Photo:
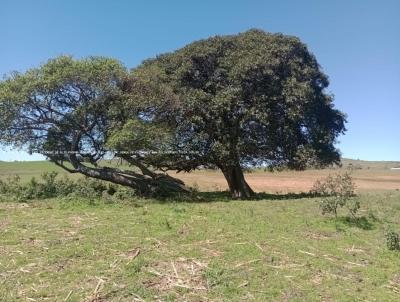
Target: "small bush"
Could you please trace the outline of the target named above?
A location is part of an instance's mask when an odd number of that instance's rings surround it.
[[[388,230],[385,235],[386,239],[386,244],[388,249],[391,250],[395,250],[400,251],[400,237],[399,233],[395,232],[396,231]]]
[[[79,180],[79,184],[77,181],[74,190],[71,194],[75,196],[83,197],[88,198],[98,198],[102,196],[102,192],[106,190],[107,190],[107,186],[104,182],[86,177]]]
[[[59,183],[56,179],[58,173],[54,171],[50,172],[46,172],[41,175],[41,180],[42,178],[43,183],[39,184],[38,185],[39,192],[38,197],[47,198],[57,196],[58,191]]]
[[[21,184],[20,177],[17,175],[8,177],[5,181],[0,181],[0,193],[10,199],[14,201],[22,201],[27,199],[31,199],[38,195],[39,188],[38,187],[38,183],[34,177],[29,182],[25,184]]]
[[[89,199],[97,198],[101,198],[105,196],[118,200],[124,199],[133,196],[133,190],[94,179],[88,178],[81,178],[78,180],[74,181],[65,176],[61,179],[57,178],[57,172],[42,173],[39,181],[33,177],[28,183],[22,183],[19,176],[10,177],[4,181],[0,180],[0,197],[5,200],[20,201],[21,202],[34,199],[42,199],[60,197],[77,197]]]
[[[338,209],[343,207],[347,207],[350,215],[354,217],[356,214],[360,207],[360,202],[358,199],[354,199],[355,193],[355,184],[349,172],[339,173],[335,175],[329,175],[326,179],[322,180],[317,180],[314,184],[313,189],[310,191],[314,194],[322,197],[319,205],[323,215],[328,214],[334,214],[337,219],[337,215]]]
[[[115,200],[123,200],[136,198],[137,196],[135,192],[132,188],[122,186],[118,186],[113,194],[110,194],[110,191],[109,193],[113,198]]]
[[[70,179],[68,176],[64,175],[61,179],[58,180],[57,185],[57,195],[60,196],[68,196],[72,194],[76,191],[77,186],[77,182]]]

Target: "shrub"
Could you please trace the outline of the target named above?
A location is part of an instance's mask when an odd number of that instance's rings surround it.
[[[137,196],[134,190],[130,188],[123,186],[118,186],[116,190],[113,194],[108,193],[113,196],[114,200],[122,200],[131,199],[137,197]]]
[[[32,178],[29,182],[24,185],[21,184],[19,175],[9,176],[5,181],[0,181],[0,193],[5,196],[9,199],[17,201],[21,201],[32,198],[37,195],[38,188],[37,187],[37,182],[35,178]]]
[[[17,175],[8,178],[4,181],[0,180],[0,194],[3,198],[2,199],[18,201],[25,201],[35,199],[41,199],[59,197],[65,197],[69,196],[87,198],[102,198],[104,192],[111,196],[120,189],[114,185],[110,185],[102,181],[88,178],[81,178],[78,180],[74,181],[65,176],[59,180],[57,177],[57,172],[47,172],[42,174],[39,181],[32,177],[28,183],[22,183],[20,177]]]
[[[37,187],[39,187],[38,196],[35,197],[49,198],[57,196],[58,194],[59,181],[56,181],[56,176],[57,178],[58,173],[54,171],[50,172],[46,172],[42,174],[41,173],[41,178],[43,182],[44,183],[37,184]]]
[[[80,182],[75,182],[75,186],[73,191],[71,194],[75,196],[83,197],[88,198],[98,198],[102,196],[102,192],[106,190],[107,190],[107,185],[103,182],[99,180],[93,179],[86,177],[83,178],[78,181]]]
[[[57,195],[60,196],[68,196],[74,193],[75,192],[77,187],[80,183],[81,182],[77,183],[76,181],[71,180],[68,176],[64,175],[61,179],[58,180],[57,185]]]
[[[388,230],[385,235],[386,239],[386,244],[388,249],[391,250],[395,250],[400,251],[400,237],[399,233],[395,232],[396,231]]]
[[[47,172],[42,174],[39,180],[33,177],[27,182],[22,182],[18,175],[10,177],[5,180],[0,180],[0,200],[8,200],[24,202],[28,200],[61,197],[73,197],[87,199],[104,199],[110,202],[116,202],[124,200],[132,200],[138,196],[134,189],[87,177],[82,177],[76,180],[72,180],[66,176],[59,178],[57,172]],[[166,190],[159,192],[154,192],[154,197],[161,198],[173,198],[169,195],[162,195]],[[194,196],[198,192],[194,191],[187,198]],[[173,196],[174,199],[182,197],[178,194]],[[181,195],[186,196],[187,194]]]
[[[349,172],[339,173],[335,175],[329,175],[326,179],[322,180],[318,180],[315,182],[311,192],[316,195],[322,197],[319,204],[321,210],[323,215],[328,214],[334,214],[337,219],[338,208],[347,207],[350,215],[354,217],[360,207],[360,202],[358,199],[354,199],[355,193],[355,184]]]

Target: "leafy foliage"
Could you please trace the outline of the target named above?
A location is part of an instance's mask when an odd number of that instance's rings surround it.
[[[112,196],[113,201],[131,198],[135,195],[135,191],[123,187],[105,183],[105,182],[98,180],[85,177],[78,180],[74,181],[67,177],[57,178],[57,172],[46,172],[41,175],[40,181],[33,177],[29,182],[23,183],[18,175],[11,177],[4,181],[0,180],[0,199],[9,200],[13,200],[22,202],[30,200],[63,197],[79,197],[92,199],[101,198],[106,196]]]
[[[349,171],[344,173],[338,173],[335,175],[329,175],[326,179],[322,180],[317,180],[314,185],[311,191],[316,195],[323,196],[319,204],[323,215],[326,214],[334,214],[337,218],[337,212],[339,207],[341,208],[346,206],[351,216],[355,216],[360,207],[360,201],[353,198],[355,194],[355,184]]]
[[[92,57],[80,60],[74,60],[68,56],[62,56],[55,59],[50,60],[39,68],[32,69],[23,74],[14,73],[0,83],[0,110],[6,116],[5,123],[1,128],[1,138],[3,142],[8,142],[13,145],[27,146],[30,151],[41,153],[45,151],[78,151],[83,154],[95,150],[99,153],[103,151],[97,147],[105,140],[104,132],[109,126],[109,121],[105,118],[112,104],[120,95],[120,85],[125,74],[124,68],[117,60],[99,57]]]
[[[391,250],[395,250],[400,251],[400,234],[392,230],[388,230],[385,235],[386,239],[386,244],[388,249]]]
[[[194,42],[172,53],[168,53],[146,61],[132,72],[132,79],[137,83],[147,84],[149,89],[159,97],[151,96],[153,106],[148,106],[146,113],[150,120],[167,123],[174,131],[174,139],[168,147],[174,151],[157,157],[150,158],[152,164],[158,167],[189,171],[201,166],[220,168],[225,174],[232,191],[238,190],[238,195],[251,193],[241,171],[245,167],[263,164],[273,168],[289,167],[295,169],[303,169],[309,166],[323,167],[339,160],[339,153],[334,144],[337,136],[345,131],[345,115],[333,107],[333,96],[327,93],[328,81],[327,77],[321,70],[315,58],[298,38],[279,34],[272,34],[257,30],[251,30],[237,35],[219,36]]]
[[[154,126],[149,127],[144,119],[139,116],[137,106],[130,102],[129,111],[123,105],[128,97],[125,92],[129,87],[127,70],[117,60],[101,57],[92,57],[76,60],[68,56],[62,56],[51,60],[38,68],[32,69],[23,74],[13,73],[0,83],[0,113],[4,117],[0,123],[0,142],[46,155],[51,161],[71,173],[80,173],[86,176],[111,182],[133,188],[138,194],[147,195],[174,193],[187,191],[183,183],[173,178],[152,171],[129,153],[125,157],[135,169],[122,170],[115,167],[105,167],[100,165],[100,160],[118,154],[113,148],[121,145],[118,141],[129,141],[127,147],[129,152],[153,148],[160,141],[150,134],[162,132]],[[114,130],[121,121],[125,121],[124,130],[119,133]]]

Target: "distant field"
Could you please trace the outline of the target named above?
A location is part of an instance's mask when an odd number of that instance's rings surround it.
[[[49,162],[45,161],[17,161],[13,162],[0,162],[0,179],[4,179],[12,175],[18,175],[24,180],[28,180],[33,177],[38,177],[44,172],[56,171],[61,174],[68,174],[60,168],[53,164]]]
[[[246,178],[250,184],[256,191],[260,192],[264,191],[274,193],[301,192],[308,191],[316,180],[326,176],[331,173],[335,173],[339,169],[310,170],[299,172],[294,171],[272,172],[265,172],[260,169],[255,172],[246,174]],[[351,164],[354,168],[353,176],[356,182],[358,190],[361,192],[396,190],[400,189],[400,170],[392,170],[389,168],[400,166],[400,162],[376,162],[360,161],[344,159],[342,170],[347,168]],[[42,173],[46,171],[56,171],[61,174],[69,174],[61,169],[50,162],[41,161],[37,162],[0,162],[0,180],[12,175],[18,174],[22,180],[28,180],[32,177],[38,177]],[[185,181],[188,185],[197,187],[201,190],[212,191],[227,190],[226,182],[220,171],[201,170],[190,173],[181,173],[174,175]],[[70,174],[68,175],[74,178],[79,176]]]

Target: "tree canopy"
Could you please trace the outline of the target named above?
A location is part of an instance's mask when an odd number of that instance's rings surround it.
[[[114,167],[99,165],[102,159],[118,155],[118,150],[114,150],[112,142],[119,138],[114,129],[120,120],[124,120],[124,127],[130,126],[130,149],[133,153],[144,148],[150,148],[149,135],[143,139],[134,139],[143,135],[146,124],[134,113],[139,111],[131,102],[129,111],[124,110],[124,102],[127,98],[125,91],[128,86],[128,73],[121,63],[113,59],[98,57],[91,57],[76,61],[70,56],[62,56],[48,61],[40,67],[29,70],[25,74],[14,73],[0,83],[0,111],[2,118],[0,126],[0,142],[45,155],[53,162],[71,173],[81,173],[87,176],[109,181],[134,188],[140,194],[149,195],[157,191],[166,191],[179,192],[187,190],[179,180],[150,170],[138,160],[128,154],[123,155],[135,169],[124,170]]]
[[[222,169],[234,197],[249,197],[253,192],[244,179],[242,169],[246,167],[263,164],[271,168],[280,168],[303,169],[310,166],[321,167],[340,161],[340,153],[335,147],[336,137],[345,131],[345,115],[334,107],[332,95],[326,92],[329,83],[327,77],[322,71],[315,57],[297,37],[266,33],[260,30],[250,30],[237,35],[219,36],[194,42],[174,52],[165,54],[146,61],[133,71],[132,77],[149,83],[149,87],[157,87],[158,94],[152,110],[152,118],[169,124],[174,131],[175,148],[181,152],[170,156],[159,157],[153,164],[158,166],[189,171],[200,166],[215,166]]]

